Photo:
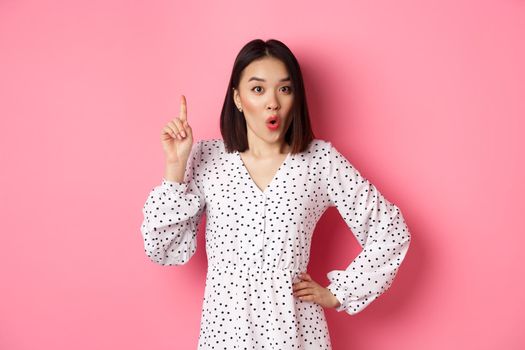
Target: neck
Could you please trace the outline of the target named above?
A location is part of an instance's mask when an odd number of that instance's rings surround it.
[[[246,152],[254,157],[259,158],[268,158],[273,157],[280,154],[286,154],[290,152],[290,146],[286,143],[282,137],[274,142],[269,142],[265,140],[258,137],[249,130],[248,129],[247,135],[249,148]]]

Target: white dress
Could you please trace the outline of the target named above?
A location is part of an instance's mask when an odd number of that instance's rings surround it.
[[[372,183],[368,182],[330,142],[314,138],[307,151],[297,154],[289,153],[265,190],[259,189],[245,167],[239,152],[226,153],[222,138],[195,142],[190,153],[183,184],[162,179],[162,183],[152,189],[143,208],[144,219],[141,229],[146,255],[154,262],[161,265],[181,265],[186,263],[196,251],[196,235],[201,221],[202,213],[206,213],[205,241],[208,264],[198,343],[198,349],[312,349],[332,349],[323,307],[312,301],[301,301],[292,294],[292,284],[301,280],[297,275],[301,272],[307,272],[312,234],[318,220],[328,207],[335,206],[363,249],[346,270],[334,270],[327,273],[330,283],[327,287],[342,304],[336,310],[352,315],[361,311],[389,288],[408,250],[410,235],[399,208],[383,197]]]

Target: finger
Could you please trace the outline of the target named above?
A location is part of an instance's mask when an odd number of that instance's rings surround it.
[[[191,127],[187,122],[188,121],[184,122],[183,123],[184,127],[185,125],[185,130],[186,134],[190,135],[188,136],[193,136],[192,132],[192,128]]]
[[[187,108],[186,99],[184,95],[181,95],[181,99],[180,112],[179,118],[183,121],[186,121],[187,119]]]
[[[293,291],[297,291],[306,288],[311,287],[309,283],[310,282],[298,282],[293,285]]]
[[[304,296],[314,294],[314,288],[305,288],[298,291],[294,292],[294,295],[297,296]]]
[[[173,129],[168,125],[167,125],[162,129],[162,133],[165,134],[167,134],[171,136],[172,138],[176,138],[176,136]]]
[[[178,118],[176,118],[172,120],[168,123],[168,125],[173,131],[175,135],[178,139],[182,139],[182,136],[180,136],[180,130],[175,121]]]
[[[186,137],[186,132],[184,131],[184,127],[181,120],[179,118],[175,118],[173,121],[174,123],[177,127],[182,137]]]
[[[191,126],[190,128],[189,124],[187,120],[182,120],[182,125],[184,126],[185,130],[187,133],[191,132]]]
[[[316,299],[315,295],[312,294],[312,295],[301,296],[297,298],[300,299],[302,301],[315,301]]]
[[[305,280],[312,281],[312,279],[310,275],[306,273],[302,273],[301,272],[300,277]]]

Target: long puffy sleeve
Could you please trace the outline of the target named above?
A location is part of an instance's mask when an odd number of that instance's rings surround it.
[[[361,311],[390,287],[399,268],[408,250],[411,237],[407,226],[399,208],[383,197],[376,187],[365,178],[359,172],[329,141],[328,155],[326,159],[324,176],[330,206],[335,206],[363,249],[345,270],[333,270],[327,273],[330,283],[327,287],[336,297],[342,305],[334,309],[339,312],[343,310],[349,314],[354,315]]]
[[[199,171],[202,166],[200,162],[201,156],[202,140],[193,144],[186,166],[184,182],[180,183],[167,180],[163,177],[162,183],[151,190],[142,210],[144,218],[141,226],[141,230],[146,255],[154,262],[161,265],[183,265],[195,254],[197,243],[197,234],[201,218],[205,208],[205,198],[201,188]]]

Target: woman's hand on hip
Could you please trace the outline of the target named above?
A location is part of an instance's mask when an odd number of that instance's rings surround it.
[[[334,308],[339,307],[340,303],[330,290],[325,287],[323,287],[313,280],[309,274],[305,273],[301,273],[299,276],[301,279],[301,281],[293,284],[293,295],[303,301],[311,301],[316,303],[326,308]]]

